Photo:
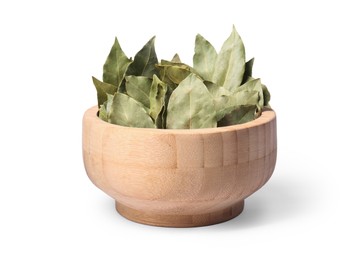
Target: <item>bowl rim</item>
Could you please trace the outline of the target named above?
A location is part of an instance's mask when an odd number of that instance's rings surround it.
[[[270,108],[264,108],[260,117],[246,123],[234,125],[212,128],[188,129],[167,129],[149,128],[145,128],[127,127],[109,123],[104,121],[97,116],[98,108],[97,105],[91,107],[85,111],[84,116],[84,120],[87,118],[92,120],[101,126],[105,127],[116,128],[126,130],[138,131],[143,132],[149,132],[164,134],[192,134],[215,133],[226,132],[252,128],[266,124],[276,119],[276,114],[274,110]]]

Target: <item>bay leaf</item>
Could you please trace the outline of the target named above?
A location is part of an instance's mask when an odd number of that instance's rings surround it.
[[[231,91],[237,88],[241,84],[243,77],[245,69],[245,49],[241,38],[235,28],[233,27],[232,33],[224,43],[219,53],[215,64],[213,76],[212,81],[218,85],[222,86]]]
[[[166,92],[164,100],[165,100],[165,103],[161,112],[161,127],[162,129],[166,129],[167,113],[167,108],[169,103],[170,97],[175,88],[168,85],[167,86],[167,92]]]
[[[247,89],[252,92],[254,91],[258,93],[258,100],[256,104],[257,108],[257,117],[261,115],[263,107],[264,107],[265,100],[264,99],[263,84],[262,84],[260,79],[255,79],[257,80],[252,80],[241,86],[243,90],[244,88]],[[252,102],[250,102],[252,105],[253,100]]]
[[[103,67],[103,82],[111,84],[117,87],[119,87],[125,75],[126,71],[130,64],[131,64],[132,60],[127,57],[121,48],[117,39],[115,37],[115,41]]]
[[[117,92],[121,93],[126,94],[126,79],[124,78],[126,78],[125,76],[121,82],[120,86],[118,87]]]
[[[216,84],[212,82],[207,81],[203,81],[206,86],[209,92],[212,96],[215,107],[216,113],[216,120],[218,121],[222,118],[224,117],[225,113],[226,113],[230,110],[226,110],[226,105],[228,102],[232,93],[223,87],[221,87]]]
[[[94,77],[92,77],[93,82],[96,88],[98,101],[98,106],[100,107],[107,99],[107,94],[111,94],[112,96],[116,91],[117,93],[117,87],[111,84],[103,82]]]
[[[100,118],[105,121],[108,122],[108,120],[112,103],[113,101],[113,95],[107,94],[107,101],[104,102],[101,106],[99,110],[99,118]]]
[[[162,59],[161,59],[160,63],[155,66],[158,67],[162,67],[166,65],[171,65],[169,66],[178,65],[182,65],[182,63],[175,62]]]
[[[147,109],[139,102],[125,94],[119,93],[115,93],[112,104],[110,109],[109,118],[109,122],[113,124],[130,127],[145,128],[155,128],[155,124],[149,115]]]
[[[216,51],[212,44],[199,34],[196,37],[195,42],[195,46],[193,60],[193,67],[195,70],[204,80],[211,81],[213,80],[213,74],[216,62],[218,56]]]
[[[150,100],[150,110],[149,114],[156,124],[157,128],[162,128],[162,113],[161,115],[162,110],[165,105],[165,96],[167,92],[168,88],[168,86],[163,82],[155,75],[154,74],[153,79],[151,86],[149,98]]]
[[[258,103],[259,97],[259,93],[255,91],[251,91],[253,92],[240,92],[237,94],[241,94],[239,99],[238,96],[240,95],[234,96],[235,95],[229,96],[223,96],[215,100],[216,108],[216,117],[217,121],[219,121],[224,117],[241,106],[250,106],[254,104],[254,103]]]
[[[227,126],[232,125],[245,123],[254,120],[256,117],[256,111],[257,107],[254,105],[244,106],[242,105],[233,110],[232,112],[226,115],[219,121],[218,122],[218,127]]]
[[[167,103],[166,103],[163,108],[161,114],[161,127],[159,128],[163,129],[166,129],[167,113]]]
[[[134,60],[130,66],[129,66],[127,71],[127,75],[144,76],[150,78],[152,78],[154,74],[157,74],[157,70],[154,65],[158,64],[158,61],[157,56],[155,50],[155,36],[154,36],[147,42],[139,52],[135,55]]]
[[[203,82],[207,88],[210,93],[213,97],[228,96],[232,94],[232,92],[228,90],[223,87],[221,87],[216,84],[212,82],[204,80]]]
[[[126,76],[125,79],[126,83],[125,84],[126,91],[128,95],[144,105],[145,107],[150,108],[150,99],[149,99],[152,80],[150,78],[143,76],[135,76],[131,75],[133,76]]]
[[[182,63],[180,58],[178,54],[176,53],[173,57],[171,61],[171,62],[176,63]]]
[[[262,107],[263,107],[263,91],[261,81],[260,79],[251,79],[244,84],[239,87],[234,93],[229,101],[229,104],[240,105],[256,105]]]
[[[270,93],[268,89],[265,85],[261,83],[261,89],[257,90],[259,91],[260,98],[259,105],[262,107],[270,107],[269,104],[269,100],[270,102],[271,97]],[[251,81],[256,80],[252,77],[248,77],[248,79],[246,83],[249,81]],[[261,90],[262,88],[262,92]]]
[[[250,77],[252,77],[252,73],[254,61],[254,58],[250,59],[247,63],[246,61],[245,68],[245,69],[242,82],[241,85],[242,85],[247,82]]]
[[[105,106],[105,104],[102,104],[99,109],[98,117],[103,120],[103,121],[108,122],[108,118],[107,113]]]
[[[265,86],[267,85],[261,84],[262,85],[263,95],[264,104],[263,105],[267,107],[271,107],[269,106],[269,102],[271,98],[271,97],[270,93],[267,87]]]
[[[160,64],[156,65],[159,70],[161,80],[170,86],[174,88],[182,81],[193,72],[193,68],[183,63],[175,63],[163,60],[162,60]]]
[[[213,98],[201,79],[196,75],[192,73],[183,80],[175,90],[171,94],[167,110],[167,118],[166,127],[172,129],[180,129],[203,128],[216,127],[216,113],[213,101]]]
[[[259,79],[254,79],[247,82],[241,86],[233,93],[231,95],[225,96],[218,102],[222,103],[217,107],[217,121],[221,120],[222,118],[236,110],[242,106],[256,106],[260,112],[262,107],[260,99],[261,99],[262,88],[261,83]]]

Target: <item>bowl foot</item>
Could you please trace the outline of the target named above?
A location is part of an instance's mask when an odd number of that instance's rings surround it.
[[[193,227],[210,225],[219,223],[227,221],[234,218],[240,214],[243,210],[244,206],[244,199],[228,207],[221,210],[208,213],[192,215],[166,215],[158,214],[147,212],[139,211],[124,205],[116,201],[116,208],[117,212],[129,220],[143,224],[166,227]]]

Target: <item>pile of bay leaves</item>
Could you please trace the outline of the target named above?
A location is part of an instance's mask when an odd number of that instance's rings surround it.
[[[261,84],[260,79],[252,78],[252,69],[254,58],[245,63],[245,50],[242,40],[234,26],[232,32],[223,45],[218,54],[215,49],[205,38],[198,34],[195,41],[195,53],[193,59],[193,67],[183,64],[177,53],[170,62],[162,59],[159,63],[155,50],[154,43],[155,37],[149,40],[135,56],[133,60],[125,55],[116,38],[111,50],[103,67],[103,81],[92,78],[97,91],[99,111],[98,115],[103,120],[110,123],[128,127],[174,129],[209,128],[245,123],[259,117],[263,108],[269,106],[270,95],[265,85]]]

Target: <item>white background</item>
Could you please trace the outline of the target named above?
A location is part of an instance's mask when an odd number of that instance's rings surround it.
[[[362,259],[363,212],[362,207],[362,146],[362,112],[363,8],[360,1],[186,1],[38,1],[13,1],[0,2],[0,88],[1,92],[0,165],[0,259],[198,259],[326,259]],[[126,220],[115,212],[113,200],[95,187],[86,177],[81,154],[81,121],[84,110],[96,104],[96,93],[91,80],[91,75],[101,78],[103,64],[116,35],[128,56],[133,56],[153,35],[157,35],[156,46],[159,58],[170,59],[177,51],[185,62],[191,63],[195,36],[199,32],[219,49],[230,33],[233,23],[244,40],[248,58],[255,57],[254,76],[261,77],[272,93],[271,104],[278,114],[278,159],[274,175],[264,187],[246,200],[245,210],[240,216],[226,223],[207,227],[187,229],[160,228],[141,225]]]

